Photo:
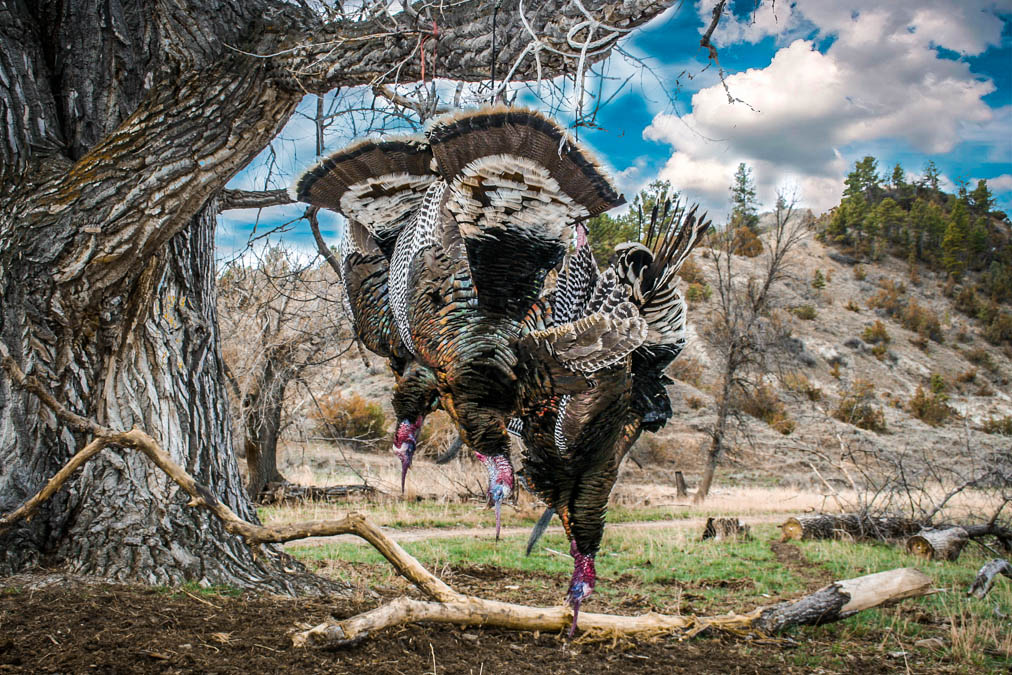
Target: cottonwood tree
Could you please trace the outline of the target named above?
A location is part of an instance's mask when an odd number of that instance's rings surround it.
[[[145,428],[168,454],[244,519],[257,520],[243,489],[233,452],[214,294],[213,233],[218,208],[263,205],[281,196],[223,192],[226,182],[262,151],[293,113],[302,97],[341,87],[421,80],[421,54],[440,77],[468,81],[488,79],[493,62],[513,81],[554,77],[605,58],[620,36],[664,10],[673,0],[550,0],[522,5],[512,0],[409,4],[392,14],[388,2],[361,1],[346,11],[340,2],[265,0],[109,0],[6,0],[0,4],[0,340],[0,354],[49,389],[70,410],[117,429]],[[187,508],[188,497],[142,457],[108,447],[33,518],[0,535],[0,573],[10,573],[43,560],[62,563],[68,571],[169,584],[187,579],[295,591],[291,560],[271,548],[251,549],[202,510]],[[8,512],[37,490],[86,440],[5,374],[0,377],[0,511]]]
[[[307,381],[316,367],[330,362],[352,348],[353,338],[342,306],[340,284],[330,267],[317,261],[304,265],[278,244],[268,248],[252,262],[240,260],[229,265],[218,280],[218,303],[223,353],[239,419],[247,470],[247,493],[255,501],[268,484],[286,482],[277,467],[277,446],[283,430],[282,420],[289,384],[296,380]]]
[[[710,261],[716,274],[715,307],[701,326],[701,335],[714,354],[718,370],[716,399],[717,415],[710,433],[711,441],[706,450],[703,476],[693,500],[701,503],[709,493],[717,466],[731,442],[734,429],[731,423],[739,421],[740,411],[735,399],[761,385],[763,377],[788,336],[772,312],[776,308],[778,285],[789,276],[792,251],[808,233],[809,223],[795,212],[795,200],[789,201],[779,193],[771,229],[763,235],[763,261],[757,276],[746,276],[741,269],[743,259],[734,254],[736,243],[735,232],[729,226],[710,235]]]

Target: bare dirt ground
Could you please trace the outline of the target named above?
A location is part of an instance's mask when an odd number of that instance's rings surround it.
[[[605,639],[568,641],[555,634],[529,634],[486,629],[437,626],[411,626],[369,637],[356,647],[335,651],[291,648],[289,635],[297,626],[319,622],[329,616],[344,618],[375,606],[380,600],[331,600],[241,596],[202,595],[182,589],[172,590],[102,584],[62,584],[39,589],[8,586],[0,590],[0,672],[213,673],[490,673],[520,672],[555,673],[811,673],[804,654],[830,648],[833,637],[814,635],[798,648],[789,642],[756,643],[717,636],[684,642],[668,639],[634,641]],[[902,670],[904,665],[876,656],[874,644],[866,644],[845,659],[848,667],[835,672],[875,673]],[[456,585],[466,591],[469,579],[484,590],[503,574],[491,566],[449,569]],[[633,602],[624,610],[631,613],[649,609]],[[812,582],[826,577],[815,570]]]

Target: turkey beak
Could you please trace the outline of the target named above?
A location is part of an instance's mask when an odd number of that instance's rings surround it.
[[[582,602],[582,597],[575,597],[571,599],[571,606],[573,610],[573,616],[571,626],[569,630],[569,638],[572,639],[575,633],[577,625],[580,606]]]
[[[411,465],[415,448],[413,443],[409,442],[400,445],[395,445],[394,452],[400,460],[402,465],[401,484],[401,494],[403,495],[405,489],[406,475]]]
[[[498,542],[500,538],[501,520],[501,508],[502,498],[500,494],[495,500],[494,506],[495,510],[496,524],[496,541]]]

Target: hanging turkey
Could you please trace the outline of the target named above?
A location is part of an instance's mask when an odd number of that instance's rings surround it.
[[[530,335],[559,331],[606,314],[633,315],[646,325],[639,342],[626,351],[614,350],[609,358],[589,358],[583,362],[570,361],[569,366],[591,378],[593,387],[576,394],[534,388],[522,392],[515,428],[524,445],[523,471],[532,490],[548,504],[549,510],[538,524],[543,531],[553,511],[559,515],[569,541],[575,566],[567,597],[573,609],[572,635],[582,601],[592,593],[596,580],[595,559],[603,533],[607,504],[622,458],[643,430],[658,431],[672,414],[664,370],[685,346],[685,303],[677,289],[677,272],[710,223],[696,216],[695,207],[689,212],[666,205],[659,219],[655,206],[644,243],[630,242],[618,246],[608,269],[600,275],[582,232],[575,253],[566,259],[553,292],[545,295],[551,311],[543,313],[546,325]],[[541,533],[536,527],[532,541]]]
[[[437,177],[430,167],[432,159],[427,143],[423,138],[408,136],[359,142],[330,155],[308,170],[294,184],[291,191],[294,199],[342,213],[346,218],[346,226],[339,250],[347,311],[357,336],[370,351],[387,359],[396,379],[392,403],[397,420],[393,450],[402,464],[401,492],[425,416],[438,406],[438,390],[433,370],[416,362],[397,329],[389,300],[389,271],[397,240],[407,223],[416,217],[426,191]]]
[[[494,108],[440,118],[428,130],[428,139],[440,178],[431,184],[416,217],[407,224],[398,240],[392,261],[390,291],[394,319],[405,343],[420,362],[436,371],[442,403],[457,423],[464,441],[485,464],[489,475],[488,501],[495,507],[498,537],[501,504],[513,492],[514,480],[506,424],[516,407],[522,383],[532,378],[550,381],[556,390],[581,391],[587,382],[561,367],[556,355],[537,339],[527,339],[525,350],[517,350],[523,324],[539,298],[546,274],[561,261],[572,237],[573,224],[623,202],[595,164],[556,124],[534,111]],[[582,327],[584,339],[596,331],[617,335],[629,327],[599,321]],[[571,340],[579,337],[577,328],[570,330],[571,348],[583,348]]]

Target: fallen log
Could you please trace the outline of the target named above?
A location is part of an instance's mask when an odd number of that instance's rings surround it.
[[[376,491],[374,487],[361,484],[322,486],[306,486],[287,482],[268,484],[259,496],[258,503],[267,505],[306,501],[334,501],[346,498],[353,494],[371,494]]]
[[[907,539],[906,548],[908,552],[930,560],[941,560],[956,561],[968,539],[967,531],[961,527],[951,527],[942,529],[926,529]]]
[[[862,610],[931,593],[931,579],[913,568],[902,568],[833,583],[798,600],[756,609],[746,614],[732,614],[710,617],[678,616],[649,613],[636,616],[620,616],[580,612],[580,631],[626,636],[668,634],[692,637],[709,628],[740,635],[755,633],[773,635],[801,625],[819,625],[844,619]],[[375,631],[410,623],[426,622],[484,626],[529,631],[562,631],[571,625],[572,613],[567,605],[545,608],[532,607],[467,596],[444,602],[430,602],[402,597],[377,608],[342,621],[330,620],[293,635],[293,645],[339,647],[357,643]]]
[[[783,540],[799,540],[844,538],[854,540],[887,540],[908,538],[923,529],[921,524],[909,519],[890,516],[874,516],[859,514],[816,514],[809,516],[792,517],[780,526]]]
[[[701,539],[704,540],[713,538],[716,542],[723,539],[748,539],[750,536],[750,526],[739,519],[735,518],[715,518],[711,517],[707,519]]]
[[[977,576],[967,591],[967,596],[974,595],[979,598],[983,598],[989,593],[995,582],[996,578],[1000,573],[1012,579],[1012,566],[1008,561],[1001,559],[994,559],[985,564],[979,571]]]

